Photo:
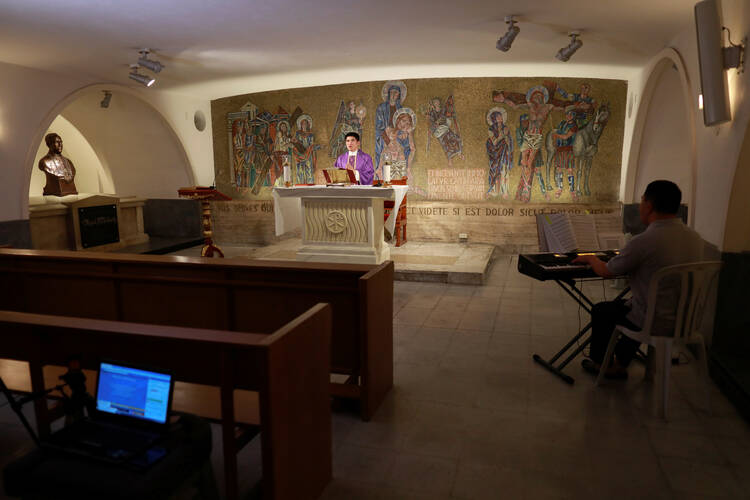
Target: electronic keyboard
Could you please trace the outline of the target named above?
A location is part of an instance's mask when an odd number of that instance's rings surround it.
[[[618,254],[619,250],[600,250],[602,251],[559,253],[519,254],[518,259],[518,272],[531,277],[540,281],[553,280],[572,280],[584,278],[595,278],[599,277],[589,265],[571,262],[580,255],[594,255],[606,262]]]

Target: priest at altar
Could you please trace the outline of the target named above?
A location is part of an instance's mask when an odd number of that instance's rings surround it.
[[[345,140],[347,151],[339,156],[335,163],[335,167],[342,169],[357,170],[360,185],[372,185],[374,174],[374,169],[371,156],[365,153],[360,150],[360,136],[355,132],[350,132],[346,134]]]

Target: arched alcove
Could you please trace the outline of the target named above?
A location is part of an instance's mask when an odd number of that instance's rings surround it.
[[[647,184],[654,179],[667,179],[675,181],[683,191],[683,203],[688,204],[688,219],[691,226],[694,218],[695,182],[697,172],[695,118],[694,107],[698,101],[693,98],[684,64],[679,54],[673,49],[665,49],[657,57],[646,82],[636,118],[627,171],[623,203],[637,203]]]
[[[647,184],[656,179],[668,179],[673,181],[683,190],[683,203],[691,204],[690,195],[691,180],[689,167],[690,161],[690,152],[684,147],[689,137],[686,113],[682,104],[682,97],[679,91],[679,75],[672,66],[662,71],[655,86],[643,130],[643,136],[639,153],[639,162],[635,180],[635,197],[644,192]]]
[[[83,134],[106,164],[110,172],[115,193],[124,196],[134,195],[149,198],[175,198],[177,189],[183,186],[193,184],[192,172],[183,149],[172,130],[157,111],[141,99],[128,93],[114,91],[108,108],[101,108],[102,92],[86,92],[66,106],[60,114],[74,125]]]
[[[61,116],[89,145],[101,164],[103,179],[95,192],[151,198],[176,198],[178,187],[194,184],[194,174],[183,146],[174,131],[158,110],[139,96],[136,90],[116,85],[92,85],[78,90],[59,102],[48,114],[38,132],[38,142],[30,148],[27,157],[29,186],[36,167],[38,150],[51,124]],[[107,109],[100,106],[104,89],[110,89],[113,95]],[[67,147],[65,153],[76,165],[77,169],[82,167]],[[83,187],[79,187],[79,192],[87,192]]]
[[[75,183],[78,190],[83,193],[113,193],[114,189],[109,172],[91,145],[76,127],[59,114],[50,125],[45,135],[53,132],[64,138],[63,153],[66,157],[75,158],[74,165],[76,169]],[[43,190],[46,180],[44,173],[39,168],[33,168],[29,188],[29,199],[42,196]],[[39,146],[33,165],[38,165],[39,160],[48,153],[48,146],[42,141]]]
[[[746,130],[734,175],[731,193],[729,201],[724,235],[723,250],[727,252],[741,252],[750,250],[750,203],[749,191],[750,193],[750,126],[746,126]]]

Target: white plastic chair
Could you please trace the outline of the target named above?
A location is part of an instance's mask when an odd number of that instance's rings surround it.
[[[669,378],[674,345],[681,346],[694,344],[698,346],[705,376],[707,401],[710,393],[710,383],[704,339],[699,332],[708,295],[712,284],[722,265],[721,261],[707,261],[682,264],[665,267],[654,274],[649,284],[646,317],[641,331],[634,331],[620,325],[617,326],[610,339],[596,383],[600,385],[609,366],[617,340],[621,334],[654,347],[655,352],[655,362],[661,374],[659,384],[661,389],[663,418],[667,419],[667,411],[669,391]]]

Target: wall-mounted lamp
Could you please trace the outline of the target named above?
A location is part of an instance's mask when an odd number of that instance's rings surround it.
[[[738,68],[738,73],[744,72],[744,61],[745,49],[747,41],[747,37],[742,39],[739,44],[734,44],[731,40],[731,33],[729,29],[723,26],[721,30],[726,30],[728,35],[727,38],[730,45],[731,46],[722,48],[723,54],[723,61],[724,69]]]
[[[717,0],[703,0],[695,4],[694,10],[701,86],[700,90],[704,100],[703,116],[705,126],[717,125],[732,120],[726,69],[737,68],[741,73],[744,69],[744,51],[746,39],[743,39],[739,45],[732,43],[730,35],[729,47],[724,47],[723,30],[729,31],[722,23],[720,6]]]
[[[104,97],[100,103],[100,107],[103,108],[108,108],[112,97],[112,93],[108,90],[104,90],[103,93],[104,93]]]
[[[145,48],[139,51],[140,56],[138,60],[138,64],[143,67],[146,68],[155,73],[159,73],[164,67],[159,61],[152,60],[148,58],[151,49]]]
[[[501,38],[497,40],[496,44],[496,48],[501,51],[506,52],[510,49],[513,42],[516,37],[520,31],[520,29],[517,25],[513,15],[505,16],[505,22],[509,25],[507,31]]]
[[[139,65],[135,64],[130,64],[131,71],[129,74],[129,78],[138,82],[147,87],[151,86],[156,82],[155,78],[150,77],[146,75],[138,73]]]
[[[570,42],[567,46],[560,49],[557,53],[555,57],[559,60],[563,62],[567,62],[574,53],[583,45],[582,41],[578,38],[580,35],[580,31],[569,31]]]

